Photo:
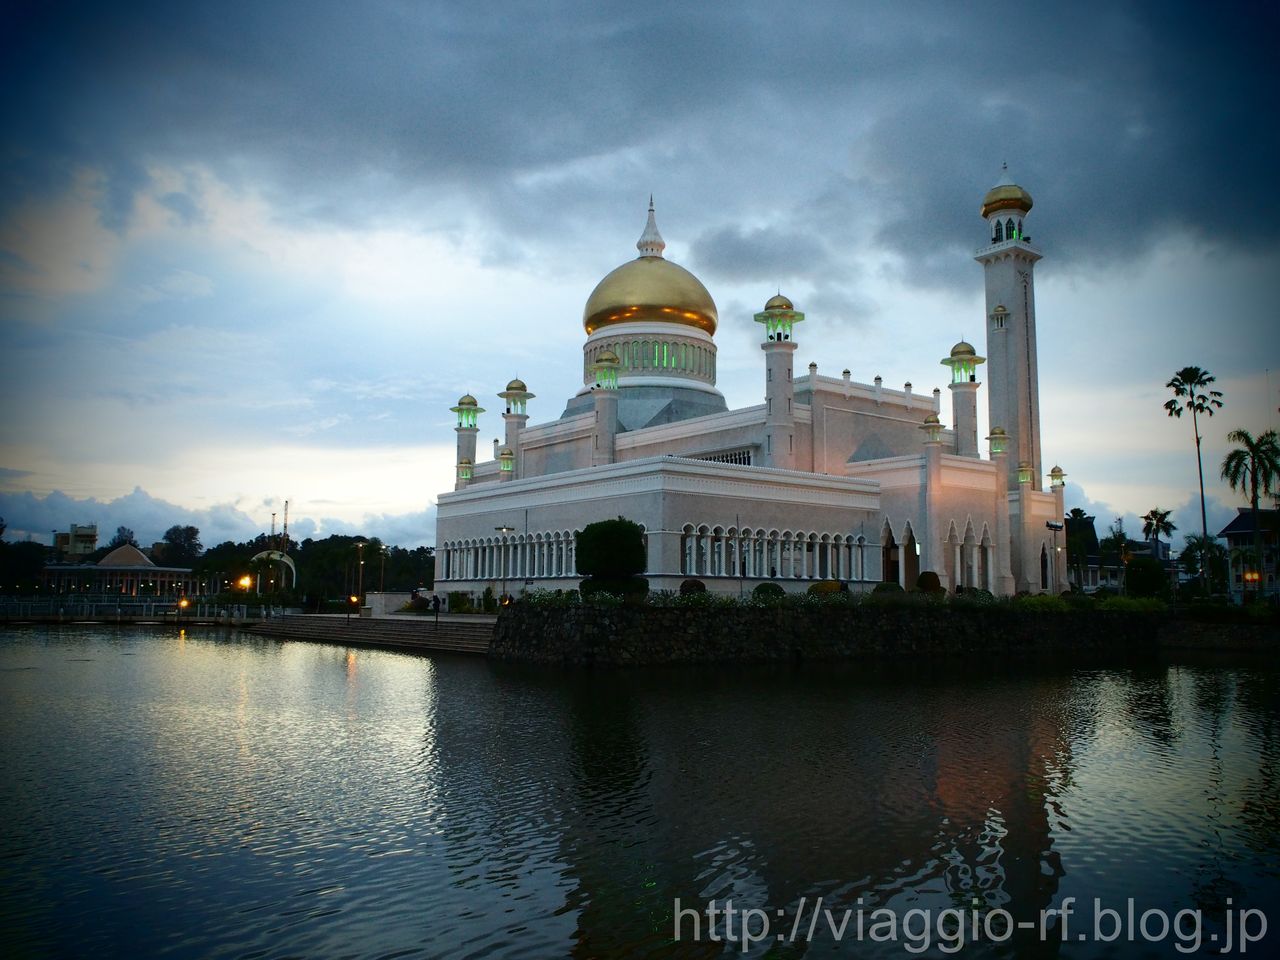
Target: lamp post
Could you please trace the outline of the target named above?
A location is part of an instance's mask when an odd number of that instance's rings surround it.
[[[505,541],[500,544],[499,560],[501,583],[499,601],[499,606],[506,605],[505,583],[507,570],[508,556],[508,545]],[[514,532],[515,528],[507,525],[495,527],[495,531],[504,537],[509,534]]]
[[[364,564],[363,551],[365,544],[364,540],[357,543],[358,559],[358,577],[357,600],[363,597],[363,568]]]
[[[1059,531],[1063,530],[1064,526],[1064,522],[1050,521],[1046,521],[1046,527],[1052,531],[1053,535],[1053,576],[1052,581],[1054,594],[1060,593],[1060,585],[1058,581],[1058,564],[1057,557],[1059,549],[1057,539]]]

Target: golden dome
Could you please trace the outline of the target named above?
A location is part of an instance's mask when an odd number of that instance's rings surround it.
[[[961,340],[950,350],[950,357],[954,359],[959,358],[976,356],[976,350],[969,342]]]
[[[506,392],[527,392],[527,386],[523,381],[517,378],[509,382],[506,387]]]
[[[719,322],[717,308],[708,291],[693,274],[676,264],[656,256],[645,256],[626,263],[608,274],[596,287],[588,299],[583,314],[583,324],[588,335],[608,325],[630,322],[653,321],[697,327],[713,335]]]
[[[457,402],[457,407],[470,407],[477,406],[478,402],[475,397],[469,394],[465,394]]]
[[[981,215],[984,219],[996,211],[1007,210],[1016,210],[1024,214],[1032,210],[1033,202],[1031,195],[1024,189],[1011,181],[1006,172],[999,182],[988,191],[983,200]]]
[[[923,421],[925,425],[932,425],[940,423],[940,417],[935,413],[930,413]]]
[[[620,360],[616,353],[611,350],[605,349],[600,354],[596,362],[598,364],[606,364],[615,365],[620,364]]]
[[[768,300],[764,308],[765,311],[774,310],[794,310],[794,304],[787,298],[779,293]]]
[[[588,299],[583,314],[583,325],[589,335],[602,327],[627,322],[660,322],[696,327],[714,335],[718,322],[718,313],[714,301],[702,283],[691,272],[663,258],[665,243],[657,229],[651,196],[646,228],[636,245],[641,256],[618,267],[601,280]]]
[[[469,465],[473,465],[473,461],[467,457],[463,457],[458,460],[458,466]]]

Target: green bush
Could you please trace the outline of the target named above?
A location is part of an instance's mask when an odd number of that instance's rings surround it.
[[[921,571],[917,579],[916,589],[930,594],[944,593],[938,574],[932,570]]]
[[[786,592],[778,584],[770,582],[759,583],[753,590],[752,595],[753,599],[760,601],[769,601],[780,600],[786,596]]]
[[[848,591],[848,585],[842,581],[836,580],[825,580],[812,583],[808,588],[807,593],[811,595],[820,596],[824,596],[837,594]]]
[[[963,605],[982,606],[988,606],[996,603],[996,599],[990,591],[982,588],[965,588],[962,592],[958,593],[953,601]]]
[[[1137,557],[1128,563],[1125,576],[1125,589],[1128,596],[1137,598],[1150,597],[1164,597],[1168,591],[1167,577],[1162,564],[1155,557]]]
[[[580,594],[576,591],[538,589],[526,592],[520,599],[518,603],[526,603],[536,607],[544,607],[559,608],[575,606],[580,603]]]
[[[588,577],[581,582],[580,591],[584,600],[594,601],[604,595],[623,598],[630,602],[642,602],[648,592],[649,586],[647,578],[638,576],[628,577]]]
[[[447,607],[449,613],[457,613],[462,614],[474,612],[472,603],[469,594],[459,591],[452,591],[448,593],[448,600]]]
[[[1014,598],[1014,606],[1019,609],[1040,612],[1065,612],[1070,609],[1068,603],[1061,597],[1049,594],[1039,594],[1037,595],[1025,595]]]
[[[706,586],[704,582],[695,578],[691,578],[683,580],[678,591],[682,595],[706,592]]]
[[[896,582],[890,581],[884,581],[876,584],[872,591],[873,594],[900,593],[904,592],[902,586]]]
[[[576,537],[577,571],[588,577],[617,580],[637,576],[645,571],[646,559],[642,528],[636,523],[620,517],[615,520],[601,521],[587,525]]]
[[[1108,597],[1097,603],[1098,611],[1112,612],[1163,614],[1168,608],[1166,603],[1161,599],[1148,597]]]

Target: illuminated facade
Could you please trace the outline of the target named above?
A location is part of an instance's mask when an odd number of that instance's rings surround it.
[[[1032,197],[1005,177],[983,199],[989,242],[976,254],[986,273],[987,358],[963,340],[940,362],[949,369],[954,421],[949,429],[939,421],[940,391],[925,395],[852,380],[819,375],[815,364],[798,377],[792,362],[804,313],[779,293],[755,317],[762,335],[764,403],[730,411],[716,386],[716,304],[698,278],[666,258],[651,203],[637,258],[609,273],[590,294],[584,312],[583,385],[556,420],[529,426],[527,385],[514,379],[497,395],[504,405],[505,439],[490,462],[476,463],[479,402],[468,394],[457,403],[456,488],[438,498],[436,578],[441,589],[469,592],[576,587],[574,534],[593,521],[625,515],[645,527],[651,588],[675,589],[684,578],[697,577],[719,592],[740,592],[768,579],[799,591],[815,580],[839,579],[860,590],[888,580],[913,588],[920,571],[933,570],[946,587],[984,588],[998,594],[1066,590],[1065,540],[1047,525],[1063,520],[1063,472],[1054,467],[1048,492],[1042,486],[1036,357],[1033,270],[1041,255],[1022,230]],[[989,458],[981,456],[977,425],[978,375],[984,365],[989,379]]]

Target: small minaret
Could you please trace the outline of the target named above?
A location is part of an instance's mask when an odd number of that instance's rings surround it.
[[[455,429],[457,436],[457,477],[455,489],[463,489],[471,481],[476,452],[478,428],[478,415],[484,411],[472,395],[466,394],[458,400],[457,405],[450,409],[457,415],[457,425]]]
[[[979,458],[977,430],[977,390],[979,385],[976,379],[976,368],[985,361],[968,342],[962,340],[952,348],[948,358],[942,360],[941,364],[949,367],[952,373],[949,389],[952,393],[953,423],[956,439],[956,455],[964,457]]]
[[[791,301],[779,293],[768,300],[763,311],[754,315],[754,320],[764,326],[766,339],[760,345],[766,356],[766,408],[763,459],[764,465],[785,469],[796,469],[793,367],[793,354],[796,349],[793,333],[794,324],[804,320],[804,314],[795,310]]]
[[[984,266],[986,296],[989,422],[1004,425],[1009,437],[1007,484],[1010,489],[1021,488],[1017,472],[1019,463],[1028,462],[1034,477],[1039,478],[1041,466],[1034,276],[1035,265],[1043,256],[1024,232],[1024,220],[1034,205],[1030,194],[1011,180],[1006,166],[999,181],[984,197],[980,213],[988,225],[988,244],[977,252],[975,259]],[[1038,478],[1031,489],[1040,490]]]
[[[999,483],[996,488],[994,546],[994,593],[1000,596],[1011,596],[1014,592],[1014,579],[1012,573],[1012,540],[1008,490],[1004,483]],[[997,479],[1007,476],[1008,436],[1003,427],[995,426],[988,437],[990,458],[995,466]]]
[[[595,423],[593,432],[592,465],[601,465],[616,462],[616,437],[618,430],[618,372],[621,362],[612,350],[605,349],[593,366],[596,378],[592,394],[594,403]]]
[[[528,420],[526,405],[529,399],[533,399],[535,395],[529,392],[525,383],[518,378],[510,381],[505,390],[497,395],[504,401],[505,446],[511,450],[515,459],[509,476],[503,476],[502,479],[511,479],[523,475],[522,466],[523,459],[520,455],[520,435]]]
[[[505,482],[510,481],[515,478],[514,472],[515,454],[510,446],[502,446],[497,449],[496,459],[499,464],[499,482]]]

